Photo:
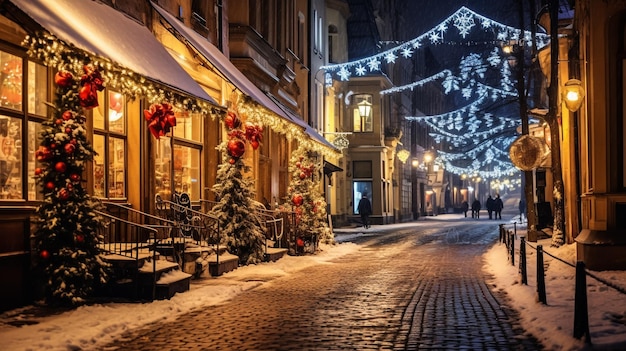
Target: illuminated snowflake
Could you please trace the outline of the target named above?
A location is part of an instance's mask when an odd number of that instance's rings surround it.
[[[433,32],[429,34],[429,38],[432,44],[437,44],[441,42],[442,41],[442,37],[439,36],[439,33],[435,32]]]
[[[340,77],[342,81],[348,81],[351,74],[349,70],[347,70],[345,66],[342,66],[338,74]]]
[[[419,41],[415,41],[414,43],[413,41],[412,47],[415,49],[417,49],[421,47],[421,43]]]
[[[362,76],[365,75],[366,71],[366,68],[360,64],[359,65],[355,70],[355,71],[358,76]]]
[[[404,58],[408,58],[411,57],[413,52],[412,51],[410,48],[404,48],[401,53]]]
[[[507,41],[508,39],[508,33],[506,31],[502,31],[497,34],[497,39],[500,41]]]
[[[486,29],[491,27],[492,22],[490,20],[486,19],[484,19],[481,23],[482,27]]]
[[[454,19],[454,26],[459,30],[459,34],[464,38],[468,35],[471,29],[475,24],[472,13],[461,13],[457,15]]]
[[[385,59],[387,63],[395,63],[395,61],[397,57],[393,52],[390,52],[385,55]]]
[[[379,70],[380,62],[376,57],[375,57],[370,60],[369,60],[367,64],[371,73],[373,71]]]

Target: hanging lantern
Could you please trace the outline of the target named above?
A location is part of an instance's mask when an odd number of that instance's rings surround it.
[[[572,112],[576,112],[582,105],[585,94],[585,91],[580,80],[574,79],[569,79],[565,84],[563,88],[562,97],[565,104],[568,110]]]

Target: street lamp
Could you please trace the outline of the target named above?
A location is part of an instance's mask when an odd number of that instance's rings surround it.
[[[572,112],[576,112],[581,107],[585,94],[585,92],[581,81],[577,79],[569,79],[565,84],[563,90],[563,100],[568,110]]]
[[[360,116],[361,117],[370,117],[371,115],[372,104],[368,101],[364,99],[360,102],[357,105]]]

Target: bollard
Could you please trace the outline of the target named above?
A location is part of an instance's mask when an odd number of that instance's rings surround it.
[[[526,259],[525,238],[521,236],[520,241],[520,266],[519,268],[521,276],[521,283],[524,285],[528,285],[527,280],[527,274]]]
[[[578,261],[576,265],[575,297],[574,333],[573,331],[573,337],[579,339],[584,338],[584,343],[591,344],[589,327],[588,316],[587,294],[586,287],[586,276],[585,265],[583,261]]]
[[[499,242],[502,243],[504,242],[504,224],[499,224]]]
[[[543,250],[542,245],[537,245],[537,288],[538,300],[544,304],[547,304],[546,294],[545,279],[544,265],[543,254]]]
[[[515,241],[513,232],[509,232],[510,247],[510,251],[511,263],[514,267],[515,264],[514,253],[515,252],[514,245]]]
[[[517,231],[516,226],[517,222],[512,223],[514,224],[514,233],[516,237],[517,235]]]

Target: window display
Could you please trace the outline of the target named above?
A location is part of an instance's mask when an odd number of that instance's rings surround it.
[[[155,194],[160,196],[164,199],[171,200],[172,158],[171,139],[168,137],[161,137],[156,143],[154,149],[153,159],[155,163]]]
[[[174,189],[180,193],[188,193],[192,200],[200,200],[200,184],[199,180],[200,172],[200,151],[196,149],[179,145],[174,145],[174,170],[175,178]]]
[[[22,60],[20,57],[4,52],[0,52],[0,106],[2,107],[22,111]]]
[[[44,126],[40,123],[29,121],[28,124],[28,167],[27,171],[28,185],[28,200],[34,201],[35,200],[43,200],[43,194],[41,192],[34,176],[36,167],[40,167],[40,163],[35,159],[35,152],[38,148],[40,144],[40,137]]]
[[[45,66],[28,61],[28,113],[41,116],[46,116],[48,107],[44,104],[47,100],[48,85],[47,78],[47,69]]]
[[[22,184],[21,141],[22,129],[21,120],[5,116],[0,116],[0,199],[22,199]]]

